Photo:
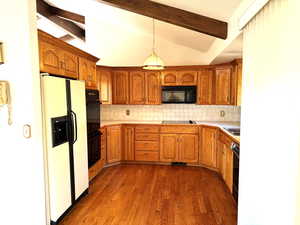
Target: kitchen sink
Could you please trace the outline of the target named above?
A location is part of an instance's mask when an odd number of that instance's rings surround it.
[[[226,130],[230,133],[235,136],[240,136],[240,128],[223,128]]]

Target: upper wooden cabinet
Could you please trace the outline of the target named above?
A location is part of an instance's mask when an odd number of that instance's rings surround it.
[[[129,89],[128,91],[129,85],[129,72],[127,71],[114,71],[113,76],[113,103],[116,104],[128,104],[129,102]]]
[[[161,81],[163,86],[174,86],[178,85],[179,82],[178,81],[177,71],[166,71],[162,72],[162,81]]]
[[[215,101],[216,105],[228,105],[232,104],[231,101],[231,88],[232,78],[231,80],[232,74],[232,68],[230,67],[226,67],[228,68],[216,68],[215,73],[216,79],[215,86],[216,94],[215,92],[216,97]]]
[[[129,77],[130,84],[129,91],[129,104],[145,104],[146,102],[145,93],[146,95],[145,82],[145,74],[144,72],[136,71],[134,72],[130,72]]]
[[[84,80],[86,84],[86,88],[89,89],[97,89],[98,84],[97,86],[96,68],[96,63],[92,61],[88,60],[84,58],[79,58],[79,78],[80,80]]]
[[[87,82],[87,86],[91,88],[96,88],[96,72],[95,68],[96,62],[99,59],[95,57],[78,49],[73,46],[66,43],[40,30],[38,31],[39,46],[40,71],[51,74],[65,77],[75,79],[81,78],[83,76],[88,79]],[[89,62],[86,68],[80,69],[80,62],[82,62],[82,58]],[[88,72],[84,75],[79,73],[82,70]]]
[[[121,130],[121,126],[112,126],[107,128],[107,162],[110,163],[117,162],[121,160],[122,143]]]
[[[48,43],[44,41],[39,41],[39,48],[40,64],[40,68],[41,72],[47,72],[51,74],[62,75],[64,75],[62,60],[62,51],[57,47],[54,44]]]
[[[62,50],[63,62],[63,70],[64,75],[71,78],[78,79],[79,70],[78,61],[78,56],[74,54],[67,51]]]
[[[152,105],[161,104],[161,88],[160,73],[158,72],[147,72],[145,73],[146,87],[146,104]]]
[[[242,60],[240,59],[238,59],[233,61],[233,65],[232,80],[232,87],[231,91],[232,99],[232,104],[235,105],[239,106],[241,105],[242,89]]]
[[[212,104],[213,92],[213,79],[214,71],[211,69],[202,69],[204,70],[200,70],[198,74],[198,79],[197,104],[206,105],[210,105]]]
[[[193,86],[197,85],[197,71],[180,71],[178,72],[178,76],[177,80],[179,85],[186,86]]]
[[[207,127],[203,126],[201,129],[201,144],[199,156],[199,162],[204,165],[209,167],[216,168],[217,166],[217,141],[218,129],[217,129],[213,127]]]
[[[97,67],[97,72],[98,88],[100,92],[100,100],[102,104],[112,104],[112,75],[110,70],[103,69],[99,67]]]
[[[197,85],[197,71],[165,71],[163,72],[162,73],[162,85],[165,86],[192,86]]]

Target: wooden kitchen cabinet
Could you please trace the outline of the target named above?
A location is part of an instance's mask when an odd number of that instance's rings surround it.
[[[112,163],[121,161],[122,140],[121,135],[121,126],[109,126],[111,127],[107,127],[107,163]]]
[[[189,126],[163,126],[161,129],[160,142],[161,140],[160,155],[160,161],[167,162],[177,162],[194,163],[198,162],[199,155],[198,135],[198,131],[197,127]]]
[[[198,135],[188,134],[183,134],[179,136],[179,160],[180,162],[193,163],[197,163],[199,158]]]
[[[160,137],[160,161],[165,162],[177,162],[178,160],[178,135],[176,134],[161,134]]]
[[[163,72],[162,73],[162,85],[165,86],[196,86],[197,84],[197,71],[165,71]]]
[[[178,85],[187,86],[196,86],[197,84],[197,71],[179,71],[178,74],[177,81]]]
[[[135,131],[134,127],[130,126],[124,126],[124,131],[123,129],[124,135],[124,140],[123,144],[124,148],[123,160],[128,161],[132,161],[136,158],[134,157],[135,153],[134,145],[135,135]]]
[[[64,73],[62,63],[62,53],[60,49],[55,45],[44,41],[39,40],[39,50],[40,64],[40,68],[41,72],[44,72],[52,74],[61,75]]]
[[[86,85],[86,89],[97,89],[98,85],[97,86],[96,68],[96,63],[89,60],[85,58],[81,57],[80,59],[79,57],[79,78],[80,80],[84,80]]]
[[[146,103],[146,99],[145,94],[146,94],[145,83],[145,72],[135,71],[134,72],[130,72],[129,77],[129,104],[134,104],[132,105],[139,104],[141,105]]]
[[[176,86],[178,83],[178,78],[177,73],[178,75],[177,71],[163,71],[161,77],[162,75],[162,85],[165,86]]]
[[[145,73],[146,89],[146,104],[151,105],[156,105],[161,104],[161,86],[160,73],[158,72],[147,72]]]
[[[129,89],[128,91],[129,85],[129,72],[127,71],[114,71],[113,76],[113,104],[128,104],[129,102]]]
[[[77,79],[80,77],[84,76],[89,79],[87,86],[94,88],[96,87],[96,73],[95,68],[96,62],[99,59],[71,45],[40,30],[38,30],[39,51],[40,71],[43,72],[48,73],[51,75],[56,75],[73,79]],[[80,59],[84,59],[90,62],[82,70],[86,72],[84,75],[80,73]]]
[[[199,163],[209,167],[216,168],[217,166],[217,145],[218,129],[213,127],[204,126],[201,128],[201,148],[199,154]]]
[[[242,59],[237,59],[233,61],[232,80],[232,86],[231,93],[232,97],[231,100],[233,105],[241,106],[242,90],[242,72],[243,64]]]
[[[98,85],[100,100],[102,104],[112,104],[112,78],[111,71],[109,70],[103,69],[99,67],[97,67],[97,73]]]
[[[215,104],[218,105],[230,105],[231,103],[231,86],[232,78],[231,80],[232,73],[232,69],[231,67],[227,67],[225,68],[216,68],[215,73],[215,97],[216,95]]]
[[[214,102],[212,102],[213,94],[213,79],[214,71],[211,69],[202,69],[204,70],[200,70],[198,74],[198,83],[197,100],[197,104],[206,105],[210,105]]]

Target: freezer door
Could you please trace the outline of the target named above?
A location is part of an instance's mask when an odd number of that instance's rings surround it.
[[[84,82],[71,80],[70,82],[71,98],[74,124],[77,122],[77,133],[76,130],[76,126],[74,125],[75,133],[74,138],[75,143],[73,144],[74,164],[74,170],[75,192],[75,199],[77,199],[83,192],[87,190],[89,185],[88,170],[88,162],[87,139],[87,130],[86,107],[85,86]]]
[[[52,221],[56,221],[72,204],[71,199],[70,170],[69,157],[69,142],[63,143],[53,147],[52,126],[52,118],[61,117],[67,115],[66,86],[66,82],[65,79],[47,76],[42,77],[43,103],[43,114],[45,130],[47,153],[46,157],[47,159],[48,175],[49,191],[51,219]]]

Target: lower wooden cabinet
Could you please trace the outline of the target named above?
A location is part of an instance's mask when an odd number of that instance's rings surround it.
[[[201,146],[199,156],[199,162],[204,165],[209,167],[216,168],[217,166],[217,151],[216,153],[217,147],[217,141],[218,129],[213,127],[208,127],[204,126],[201,128]]]
[[[160,135],[161,139],[160,156],[160,161],[165,162],[176,162],[197,163],[198,161],[198,154],[199,150],[198,143],[198,135],[194,134],[162,134]]]
[[[110,163],[122,161],[121,160],[122,141],[121,136],[121,126],[117,125],[119,126],[111,126],[107,128],[107,162]]]
[[[122,159],[126,161],[132,161],[135,159],[134,154],[135,156],[134,141],[135,130],[134,127],[126,126],[123,129],[123,142],[124,140],[123,145],[124,152],[123,150],[123,155]]]

